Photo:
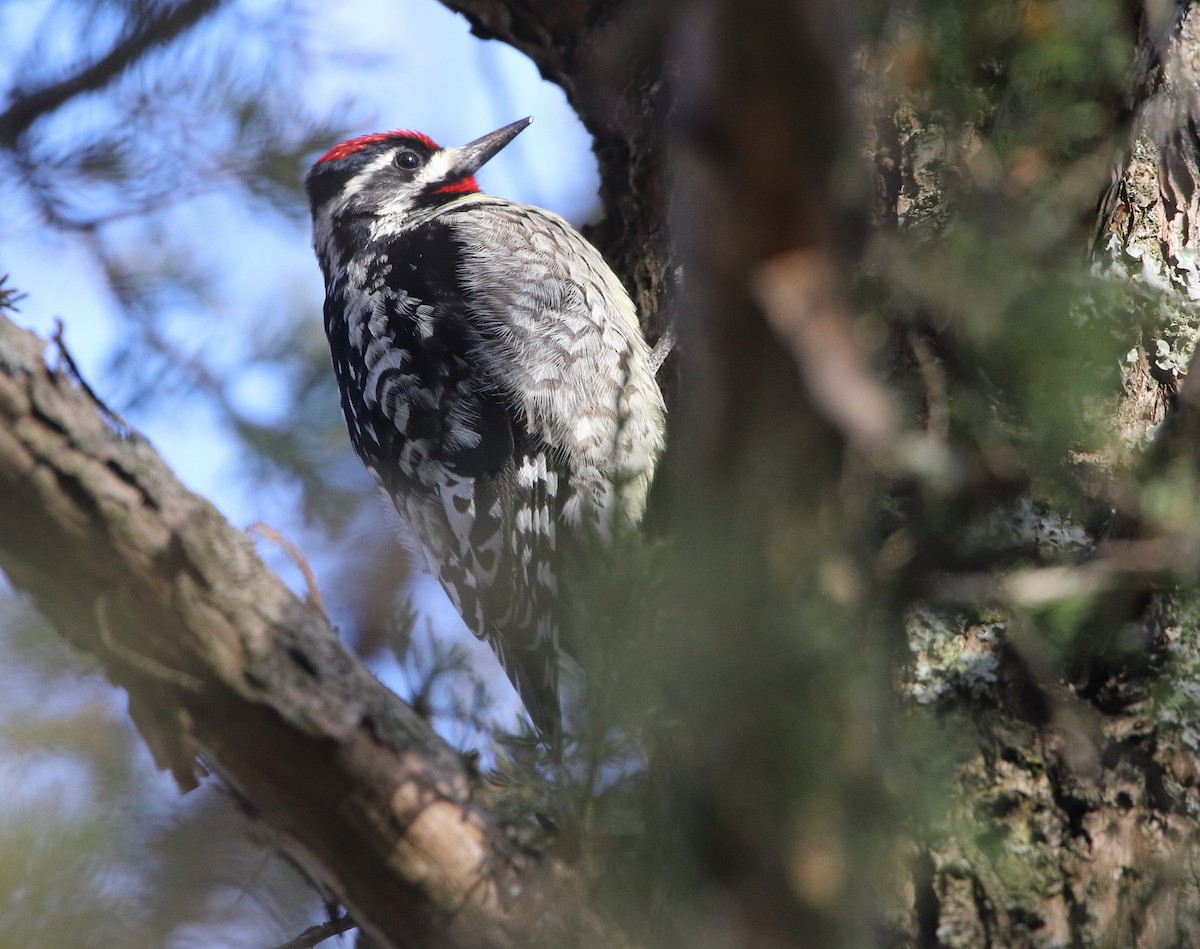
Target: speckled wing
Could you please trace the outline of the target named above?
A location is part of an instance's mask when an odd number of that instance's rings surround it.
[[[463,248],[459,275],[473,321],[488,341],[480,350],[480,360],[514,404],[532,439],[544,444],[569,482],[560,489],[563,516],[574,527],[589,521],[605,536],[619,518],[633,523],[640,519],[658,455],[663,447],[665,409],[632,301],[600,254],[563,219],[545,210],[481,196],[450,207],[442,216]]]
[[[530,436],[514,412],[510,398],[480,358],[481,332],[456,281],[456,263],[461,250],[446,227],[435,223],[400,235],[366,255],[367,267],[349,266],[350,292],[337,295],[347,304],[325,317],[345,415],[356,450],[392,500],[448,595],[473,632],[491,643],[540,731],[546,736],[558,731],[557,634],[553,611],[554,541],[530,532],[513,538],[514,527],[531,522],[526,512],[537,507],[541,526],[558,515],[551,487],[558,481],[543,446]]]

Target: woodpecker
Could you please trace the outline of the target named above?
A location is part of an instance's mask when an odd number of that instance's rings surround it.
[[[482,193],[473,175],[532,121],[527,117],[462,146],[444,149],[423,133],[402,130],[366,135],[338,144],[317,161],[305,180],[313,218],[313,245],[325,282],[324,320],[344,416],[355,451],[396,508],[441,585],[474,634],[490,642],[545,742],[553,747],[560,738],[559,674],[564,554],[639,522],[664,439],[664,403],[632,300],[598,251],[559,215]]]

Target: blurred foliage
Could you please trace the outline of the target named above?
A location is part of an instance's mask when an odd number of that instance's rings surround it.
[[[122,316],[110,367],[119,411],[214,412],[237,440],[257,490],[292,494],[322,538],[328,576],[351,606],[352,636],[368,651],[392,645],[404,696],[460,745],[499,744],[490,784],[507,815],[585,866],[618,916],[653,944],[727,945],[731,933],[708,924],[736,914],[724,884],[734,853],[759,852],[800,923],[824,920],[851,890],[853,918],[815,933],[827,945],[871,944],[912,857],[880,829],[932,825],[956,800],[955,776],[978,748],[968,710],[998,707],[999,656],[1022,655],[1037,676],[1058,677],[1105,655],[1146,649],[1129,628],[1130,596],[1076,596],[1017,611],[988,603],[933,607],[948,573],[965,584],[1019,569],[1080,563],[1123,514],[1095,484],[1097,470],[1126,483],[1133,475],[1112,420],[1139,345],[1165,370],[1188,363],[1200,318],[1164,284],[1137,280],[1139,260],[1089,260],[1097,200],[1129,135],[1135,25],[1121,0],[864,0],[859,88],[874,131],[868,148],[895,147],[898,169],[896,210],[869,237],[854,295],[896,393],[941,438],[954,462],[944,479],[889,479],[839,456],[827,433],[805,430],[781,405],[778,418],[745,420],[755,446],[718,510],[697,511],[680,545],[624,539],[574,601],[588,636],[572,646],[588,677],[568,677],[567,716],[575,739],[555,762],[524,732],[496,727],[490,693],[460,649],[443,644],[395,595],[404,573],[346,442],[315,301],[268,274],[258,295],[239,297],[224,285],[220,219],[226,201],[252,206],[269,224],[303,217],[302,170],[317,145],[340,137],[329,117],[308,115],[297,97],[307,23],[303,6],[280,2],[223,5],[177,41],[146,54],[112,84],[40,119],[0,159],[4,214],[77,236],[93,254]],[[212,786],[200,800],[173,804],[93,669],[8,601],[0,629],[7,684],[0,711],[0,766],[23,791],[0,814],[0,930],[20,944],[75,945],[81,928],[99,944],[260,945],[302,928],[315,909],[288,873],[247,843],[246,827]],[[56,0],[6,80],[10,97],[52,82],[162,10],[157,4]],[[1178,681],[1156,694],[1156,715],[1195,747],[1200,664],[1195,599],[1186,591],[1163,598]],[[1148,474],[1137,489],[1137,516],[1163,531],[1200,534],[1194,468]],[[985,836],[985,818],[943,833],[976,837],[1009,877],[1042,872]],[[258,373],[279,392],[271,406],[248,409],[237,388]]]
[[[15,312],[18,308],[17,305],[24,295],[15,288],[8,285],[9,274],[0,275],[0,312],[7,311],[11,311]]]
[[[185,799],[155,768],[119,700],[92,659],[75,652],[16,597],[0,599],[0,646],[5,666],[4,690],[0,696],[0,781],[7,790],[0,825],[0,942],[7,946],[241,946],[252,949],[280,942],[322,914],[320,904],[299,873],[276,857],[221,788],[212,781]]]
[[[339,565],[321,574],[358,622],[348,631],[381,648],[394,595],[406,577],[402,556],[374,556],[395,541],[378,527],[378,507],[346,442],[316,298],[252,260],[232,261],[229,250],[259,239],[269,262],[280,231],[306,227],[303,175],[314,153],[341,137],[352,110],[340,107],[337,119],[310,111],[304,91],[311,15],[303,2],[208,3],[194,26],[120,65],[113,79],[39,116],[15,140],[0,143],[0,232],[61,237],[60,246],[83,249],[107,290],[118,322],[101,385],[107,400],[129,418],[215,416],[237,447],[253,491],[287,497],[310,520],[316,546]],[[0,706],[0,770],[7,797],[0,814],[0,944],[15,946],[264,946],[282,943],[322,917],[321,901],[299,874],[275,857],[215,780],[185,799],[152,765],[119,700],[92,663],[74,654],[10,593],[0,594],[0,641],[5,687]],[[113,55],[144,30],[153,34],[180,4],[142,0],[52,0],[42,4],[0,3],[0,117]],[[278,397],[266,410],[241,394],[251,376]],[[392,574],[367,586],[359,582],[376,559]],[[0,307],[20,306],[18,290],[0,281]],[[230,235],[250,221],[253,232]]]
[[[971,3],[875,4],[879,14],[866,78],[869,106],[877,111],[876,138],[893,129],[902,167],[895,226],[879,228],[867,253],[859,299],[903,333],[898,349],[911,351],[914,337],[924,345],[939,377],[933,378],[907,354],[896,359],[892,374],[916,411],[944,419],[948,441],[1013,495],[1024,492],[1091,525],[1097,504],[1082,491],[1076,458],[1113,455],[1112,407],[1122,388],[1122,367],[1131,348],[1163,338],[1169,320],[1179,320],[1178,300],[1153,285],[1132,282],[1087,258],[1099,198],[1107,187],[1114,159],[1129,141],[1135,21],[1121,2],[979,0]],[[966,520],[966,533],[981,533],[979,518],[990,519],[994,495],[961,496],[979,504]],[[931,517],[946,499],[934,495],[923,513]],[[944,510],[950,520],[967,514],[955,503]]]
[[[6,208],[0,227],[46,227],[70,236],[89,250],[106,281],[121,318],[106,377],[117,390],[108,395],[118,409],[134,415],[149,402],[157,414],[203,410],[222,419],[265,489],[300,485],[306,513],[332,535],[342,534],[362,495],[349,471],[314,462],[343,437],[315,300],[289,290],[268,273],[253,283],[229,259],[221,242],[231,228],[252,221],[254,232],[238,238],[276,241],[271,228],[300,226],[308,213],[301,182],[312,155],[344,132],[341,121],[310,113],[302,95],[310,15],[302,3],[280,0],[265,4],[221,3],[184,34],[137,57],[112,82],[38,118],[0,157],[0,197]],[[9,92],[8,107],[76,74],[139,31],[153,30],[172,5],[155,3],[112,4],[58,0],[48,5],[3,79]],[[266,417],[254,417],[239,397],[238,380],[250,374],[272,380],[281,397]]]
[[[1134,52],[1133,21],[1127,5],[1117,0],[969,0],[933,0],[919,3],[870,0],[863,5],[868,32],[876,32],[874,53],[886,67],[884,82],[923,115],[939,115],[950,129],[980,134],[1007,171],[1039,177],[1038,171],[1078,160],[1106,140],[1123,116],[1118,107],[1128,101]]]

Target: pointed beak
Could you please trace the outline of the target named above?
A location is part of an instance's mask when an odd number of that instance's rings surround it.
[[[467,144],[449,150],[452,155],[452,166],[447,178],[451,180],[471,176],[510,142],[533,121],[531,117],[526,117],[481,137]]]

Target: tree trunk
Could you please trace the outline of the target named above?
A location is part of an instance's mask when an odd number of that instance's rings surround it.
[[[1096,656],[1062,670],[1018,612],[1005,615],[953,614],[936,623],[917,620],[911,647],[925,669],[908,686],[951,730],[966,725],[979,745],[958,771],[957,804],[924,834],[913,862],[907,945],[934,947],[1184,947],[1200,943],[1200,892],[1197,856],[1200,791],[1192,708],[1174,708],[1171,697],[1192,689],[1196,561],[1145,514],[1127,509],[1085,540],[1100,608],[1095,611]],[[1101,202],[1094,256],[1109,279],[1147,285],[1159,296],[1140,336],[1131,334],[1121,373],[1122,390],[1109,403],[1113,447],[1105,457],[1088,459],[1109,498],[1121,498],[1121,485],[1163,470],[1182,455],[1193,471],[1198,460],[1194,411],[1176,393],[1195,388],[1188,376],[1197,338],[1195,239],[1200,222],[1196,63],[1200,51],[1200,7],[1147,4],[1140,16],[1135,72],[1130,90],[1130,142]],[[886,165],[878,190],[889,195],[883,216],[903,225],[931,203],[924,187],[930,151],[919,142],[929,131],[887,116],[881,141],[901,158],[899,174],[908,191],[887,186],[895,172]],[[1052,510],[1038,521],[1036,545],[1067,523]],[[1098,644],[1115,626],[1122,641],[1112,649]],[[1055,584],[1083,579],[1060,573],[1039,578]],[[1029,586],[1026,608],[1043,595]]]

